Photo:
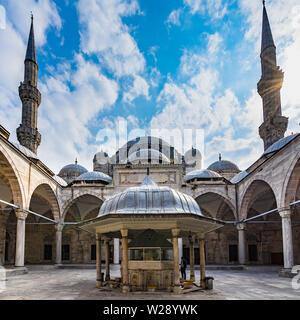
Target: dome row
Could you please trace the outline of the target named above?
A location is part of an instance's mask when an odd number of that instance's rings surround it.
[[[101,172],[90,172],[82,166],[76,163],[74,164],[66,165],[66,166],[62,168],[58,174],[58,178],[63,179],[68,185],[72,182],[76,184],[84,182],[93,183],[102,183],[107,184],[111,182],[112,178],[109,176]]]

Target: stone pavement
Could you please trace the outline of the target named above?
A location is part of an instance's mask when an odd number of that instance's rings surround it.
[[[213,276],[215,280],[214,283],[214,290],[208,291],[201,291],[186,293],[179,296],[166,292],[154,292],[156,293],[140,292],[123,294],[115,290],[100,290],[95,287],[96,270],[90,269],[57,269],[51,266],[28,266],[28,274],[14,276],[7,278],[5,291],[0,289],[0,300],[47,300],[51,299],[66,300],[74,300],[78,299],[87,300],[108,300],[113,299],[117,300],[126,299],[158,300],[162,299],[199,300],[235,300],[242,299],[251,300],[274,299],[300,299],[300,290],[293,289],[291,285],[291,279],[278,277],[278,272],[268,268],[258,267],[247,270],[211,270],[207,271],[207,276]],[[111,277],[119,276],[119,266],[111,265]],[[199,281],[199,271],[196,269],[196,281]]]

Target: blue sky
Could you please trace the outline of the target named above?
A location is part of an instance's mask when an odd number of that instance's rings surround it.
[[[103,149],[111,155],[117,150],[115,144],[97,140],[99,130],[106,128],[115,129],[117,121],[128,120],[128,130],[139,128],[192,129],[203,129],[205,142],[201,149],[204,154],[204,168],[217,159],[219,151],[223,154],[223,158],[236,162],[241,169],[245,169],[263,153],[263,145],[258,133],[258,128],[262,121],[262,102],[256,91],[256,85],[260,77],[260,48],[262,5],[260,0],[209,0],[174,0],[170,1],[148,0],[21,0],[0,0],[6,12],[6,28],[0,30],[0,123],[11,132],[11,140],[16,141],[15,130],[21,120],[21,104],[16,90],[23,76],[23,63],[30,24],[30,10],[34,16],[39,71],[39,88],[42,94],[42,102],[38,112],[38,128],[42,135],[42,143],[38,152],[39,157],[55,172],[78,157],[79,162],[91,170],[93,154]],[[278,54],[278,63],[285,72],[285,80],[282,92],[282,111],[290,120],[287,134],[299,131],[300,95],[297,85],[300,68],[298,58],[300,47],[300,7],[297,0],[268,0],[267,7]]]

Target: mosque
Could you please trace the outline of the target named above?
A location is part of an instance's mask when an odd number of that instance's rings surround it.
[[[37,125],[41,95],[38,89],[38,69],[32,20],[25,60],[24,81],[20,83],[19,94],[22,104],[22,119],[17,131],[18,144],[9,140],[10,133],[0,124],[0,265],[24,268],[29,264],[55,264],[59,266],[70,264],[96,264],[100,275],[101,261],[106,262],[106,276],[109,280],[109,264],[122,264],[122,273],[126,284],[138,277],[130,266],[140,263],[138,257],[165,257],[163,270],[173,269],[167,262],[184,256],[192,266],[198,264],[235,265],[282,265],[281,275],[288,275],[293,266],[300,263],[300,133],[285,136],[289,119],[282,115],[280,91],[282,86],[284,75],[276,61],[276,50],[265,5],[263,9],[261,56],[262,74],[257,86],[258,92],[262,99],[263,122],[257,131],[265,144],[261,156],[245,170],[240,170],[236,164],[221,157],[206,169],[202,167],[202,156],[199,150],[192,148],[183,155],[163,139],[151,136],[138,137],[128,142],[111,156],[102,151],[93,156],[93,171],[89,172],[77,162],[65,166],[56,174],[37,157],[37,150],[42,141]],[[152,252],[147,245],[149,239],[154,239],[156,243]],[[178,270],[173,270],[175,280],[164,278],[168,282],[178,282]]]

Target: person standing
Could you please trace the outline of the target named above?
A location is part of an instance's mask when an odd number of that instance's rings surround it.
[[[187,260],[183,257],[181,257],[181,263],[180,265],[181,275],[184,280],[186,280],[186,274]]]

